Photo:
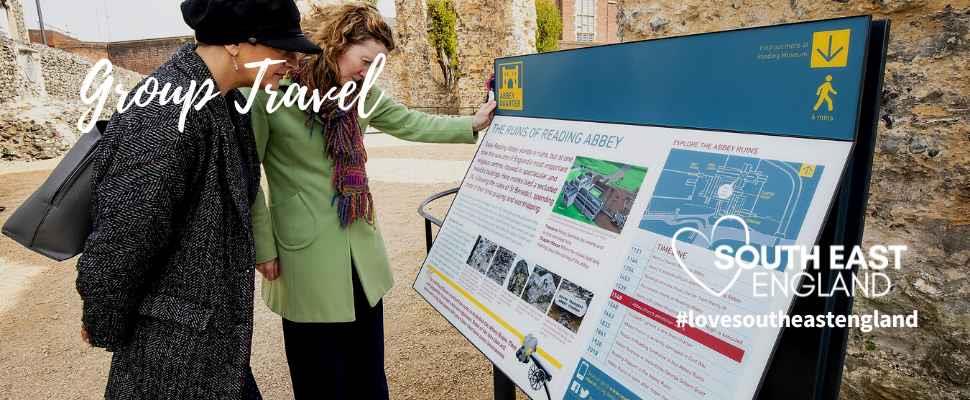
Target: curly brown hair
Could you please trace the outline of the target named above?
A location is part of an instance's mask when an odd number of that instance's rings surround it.
[[[329,88],[339,86],[339,73],[338,60],[350,46],[371,39],[378,41],[391,52],[395,47],[392,31],[375,6],[362,2],[354,2],[345,4],[331,5],[313,5],[302,21],[303,29],[309,39],[317,44],[324,50],[322,54],[310,56],[306,58],[299,74],[303,85],[310,90],[318,90],[324,94]]]

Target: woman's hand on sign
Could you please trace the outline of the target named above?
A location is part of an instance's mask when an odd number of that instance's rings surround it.
[[[256,264],[256,269],[261,273],[264,278],[270,281],[277,279],[280,275],[281,269],[277,258],[275,258],[266,262]]]
[[[491,124],[497,103],[493,100],[483,104],[476,113],[473,120],[473,129],[475,132],[479,132],[487,128]]]

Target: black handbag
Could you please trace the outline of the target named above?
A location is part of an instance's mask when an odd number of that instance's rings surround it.
[[[86,240],[91,230],[90,212],[92,161],[94,152],[107,125],[107,121],[98,121],[92,130],[83,134],[74,146],[68,151],[43,184],[11,215],[2,228],[2,233],[24,246],[43,255],[58,261],[62,261],[73,257],[82,252]]]

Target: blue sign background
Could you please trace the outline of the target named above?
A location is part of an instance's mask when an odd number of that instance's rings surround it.
[[[497,59],[495,63],[495,75],[501,81],[501,65],[521,62],[519,69],[523,110],[497,110],[498,115],[691,128],[769,134],[824,139],[853,140],[856,132],[870,21],[870,16],[846,18],[685,36]],[[827,55],[847,51],[844,67],[811,68],[811,55],[816,48],[813,33],[851,29],[847,49],[839,43],[825,49]],[[825,81],[827,74],[832,76],[834,112],[828,112],[825,103],[815,112],[813,107],[818,99],[817,90]],[[497,82],[497,98],[501,97],[502,82]]]

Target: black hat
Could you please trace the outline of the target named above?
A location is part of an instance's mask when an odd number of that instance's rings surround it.
[[[196,37],[199,42],[216,45],[233,44],[245,42],[262,44],[279,49],[310,54],[317,54],[323,51],[318,46],[306,38],[300,27],[300,12],[293,0],[186,0],[181,3],[182,18],[195,32]]]

